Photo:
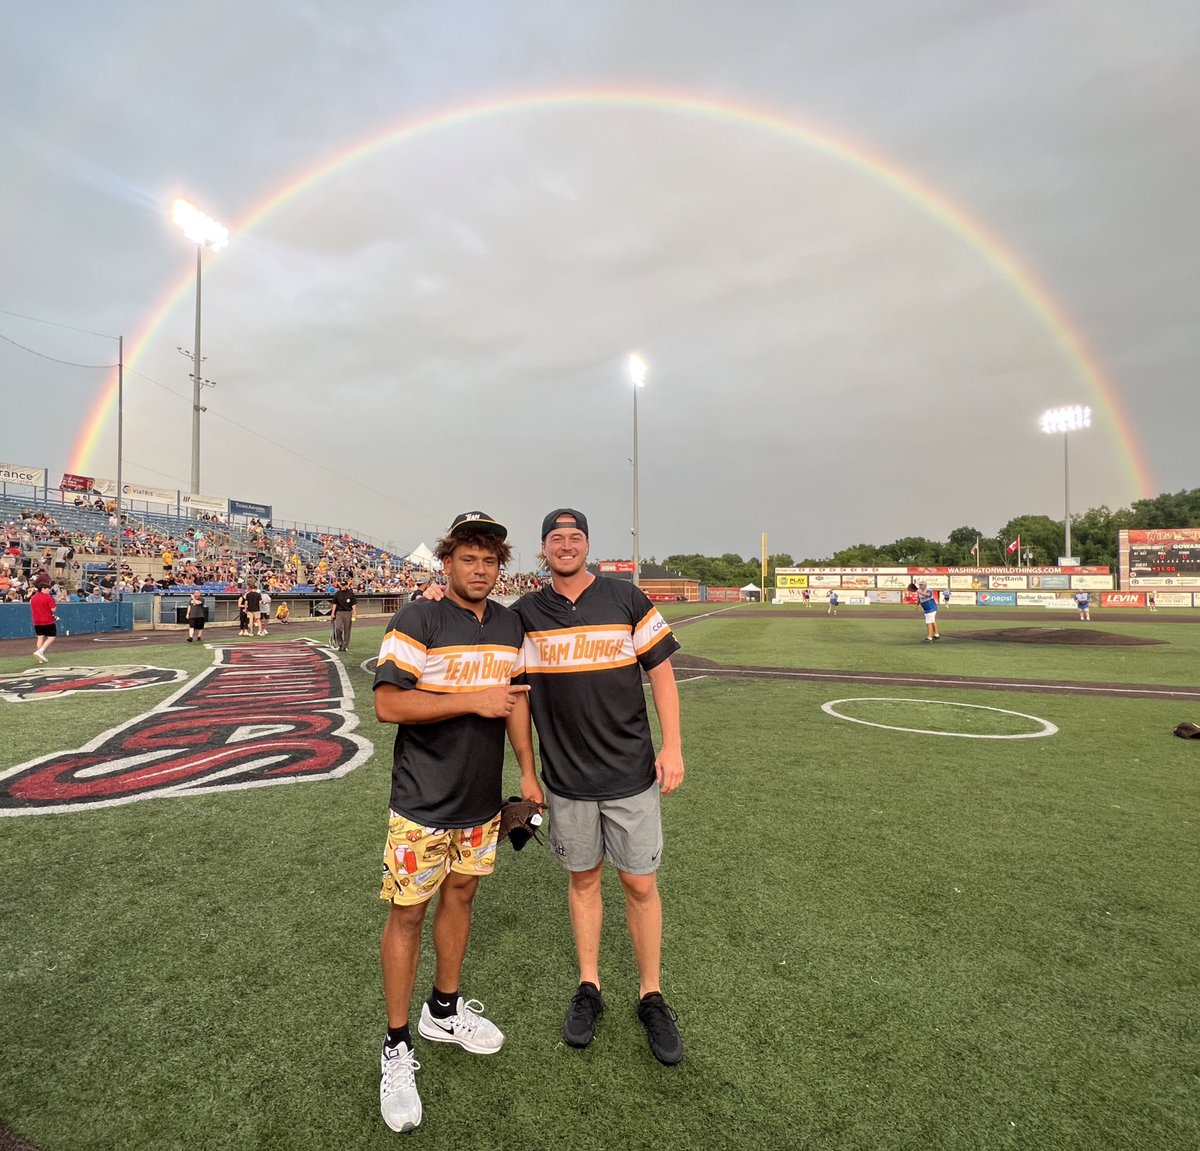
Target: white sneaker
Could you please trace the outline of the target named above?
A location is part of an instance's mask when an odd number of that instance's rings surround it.
[[[483,1016],[484,1005],[477,1000],[465,1001],[459,996],[456,1007],[456,1013],[448,1018],[440,1019],[433,1016],[427,1003],[423,1004],[418,1029],[421,1036],[432,1041],[454,1043],[473,1054],[491,1054],[499,1051],[504,1042],[504,1035],[492,1022]]]
[[[408,1045],[402,1042],[390,1048],[385,1043],[381,1056],[380,1108],[385,1123],[393,1131],[402,1133],[412,1131],[420,1124],[423,1114],[422,1103],[416,1087],[415,1073],[420,1067]]]
[[[48,662],[47,658],[41,650],[35,650],[34,657],[42,663]]]

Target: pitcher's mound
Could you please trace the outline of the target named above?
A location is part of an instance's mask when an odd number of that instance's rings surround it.
[[[985,642],[1071,645],[1137,645],[1160,644],[1166,641],[1135,636],[1122,635],[1096,629],[1082,620],[1077,626],[1052,626],[1002,629],[991,631],[963,631],[954,633],[954,640],[973,640]]]

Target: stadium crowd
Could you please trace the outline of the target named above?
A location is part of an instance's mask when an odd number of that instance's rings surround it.
[[[397,557],[348,533],[301,535],[252,518],[240,540],[218,517],[201,516],[176,533],[149,526],[130,515],[117,516],[115,506],[76,501],[75,505],[96,515],[97,530],[67,529],[45,508],[23,508],[3,528],[3,554],[0,558],[0,600],[28,598],[38,575],[46,574],[60,599],[110,598],[113,593],[167,591],[199,587],[209,591],[235,593],[252,584],[275,595],[287,592],[329,594],[340,586],[361,594],[410,595],[441,574],[408,558]],[[514,597],[539,586],[537,574],[504,572],[493,594]],[[121,560],[120,580],[115,571],[119,537]]]

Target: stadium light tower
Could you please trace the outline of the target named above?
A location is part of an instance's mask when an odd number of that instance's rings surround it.
[[[1091,423],[1091,407],[1074,405],[1048,410],[1041,415],[1039,423],[1042,432],[1048,434],[1063,434],[1064,481],[1064,495],[1065,513],[1064,518],[1065,540],[1064,558],[1071,556],[1071,536],[1068,441],[1070,432],[1089,427]]]
[[[192,431],[191,493],[198,496],[200,489],[200,416],[201,412],[200,393],[203,382],[201,376],[201,259],[204,247],[217,252],[228,244],[228,229],[206,215],[188,201],[181,198],[175,201],[172,214],[174,221],[197,247],[196,268],[195,341],[191,355],[193,362],[193,406]]]
[[[637,399],[638,392],[644,385],[648,369],[646,363],[636,352],[629,356],[628,364],[633,386],[633,518],[632,526],[633,548],[633,566],[632,581],[635,587],[640,585],[639,489],[638,415]]]

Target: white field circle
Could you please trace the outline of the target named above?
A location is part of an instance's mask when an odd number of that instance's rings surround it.
[[[900,697],[848,697],[827,702],[821,706],[822,711],[837,719],[882,729],[908,733],[971,739],[1000,740],[1012,740],[1042,738],[1057,734],[1059,730],[1056,725],[1042,718],[1011,710],[951,701],[919,700]],[[1035,731],[1012,734],[991,734],[943,731],[893,725],[875,722],[843,714],[836,710],[839,705],[865,702],[903,703],[914,706],[932,706],[958,708],[987,711],[1028,720],[1039,727]]]

